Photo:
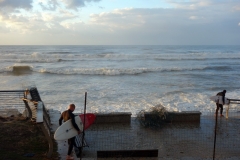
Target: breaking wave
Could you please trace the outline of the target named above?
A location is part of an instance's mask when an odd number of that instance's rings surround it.
[[[33,67],[28,65],[15,65],[6,67],[0,69],[0,73],[7,72],[8,72],[18,75],[25,74],[29,74],[33,72]]]
[[[90,75],[107,75],[111,76],[118,75],[134,75],[146,73],[155,72],[175,72],[182,71],[199,70],[203,70],[206,68],[204,67],[201,67],[197,68],[144,68],[126,69],[116,69],[106,68],[88,69],[79,68],[71,69],[72,68],[65,69],[61,68],[63,69],[56,68],[58,69],[44,69],[34,70],[37,72],[43,73],[58,74],[75,75],[75,74]]]
[[[189,67],[181,68],[177,67],[167,68],[160,67],[156,68],[62,68],[64,67],[56,68],[49,68],[35,67],[27,65],[15,65],[7,67],[1,68],[0,67],[0,72],[12,72],[27,73],[32,72],[45,73],[52,74],[73,75],[107,75],[111,76],[120,75],[135,75],[154,72],[174,72],[195,71],[222,71],[228,71],[232,70],[232,68],[228,66],[209,66]]]

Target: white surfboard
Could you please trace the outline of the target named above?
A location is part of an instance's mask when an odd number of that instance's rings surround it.
[[[77,135],[78,135],[78,131],[73,127],[71,120],[69,120],[65,122],[59,127],[58,128],[55,132],[54,137],[55,140],[65,140],[73,137]],[[81,119],[80,116],[75,116],[75,121],[81,131],[83,131],[83,124]]]
[[[65,122],[60,126],[59,126],[54,135],[54,139],[57,140],[65,140],[73,137],[77,135],[78,135],[78,133],[76,129],[72,126],[72,124],[71,120],[69,120]],[[83,126],[84,126],[84,130],[88,129],[94,122],[96,118],[96,115],[92,113],[85,113],[87,114],[82,114],[75,116],[75,121],[81,131],[83,131]],[[84,125],[82,124],[84,123]],[[85,124],[84,122],[85,121]]]
[[[223,96],[211,96],[210,99],[211,100],[215,102],[216,103],[223,104],[222,97]],[[226,96],[225,98],[225,104],[223,105],[228,105],[230,102]]]

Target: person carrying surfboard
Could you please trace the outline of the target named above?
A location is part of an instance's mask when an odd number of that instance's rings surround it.
[[[59,120],[59,125],[62,125],[62,121],[66,122],[67,120],[71,119],[72,124],[74,128],[78,131],[78,134],[82,133],[81,132],[75,121],[75,116],[72,112],[75,110],[75,106],[74,104],[70,104],[68,107],[68,109],[63,112],[62,113]],[[75,144],[75,136],[69,139],[68,140],[68,151],[66,159],[69,160],[75,159],[71,156],[72,149],[73,151],[73,147]]]
[[[215,113],[217,117],[219,108],[220,108],[220,116],[223,117],[223,113],[222,115],[223,111],[223,106],[225,103],[225,98],[226,90],[222,90],[224,91],[217,93],[217,96],[222,96],[222,100],[223,104],[221,104],[217,102],[216,104],[217,108],[216,109],[216,113]]]

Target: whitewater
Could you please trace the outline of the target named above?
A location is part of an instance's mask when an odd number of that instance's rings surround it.
[[[61,111],[65,110],[70,103],[75,103],[77,107],[76,112],[83,112],[85,91],[87,94],[87,112],[131,112],[133,116],[142,110],[147,110],[159,104],[164,105],[168,111],[200,111],[204,113],[215,111],[215,104],[208,98],[225,89],[227,90],[226,97],[234,99],[240,99],[240,46],[174,46],[170,45],[164,46],[100,46],[49,46],[0,46],[0,90],[8,90],[25,89],[31,87],[37,87],[41,97],[47,108],[57,109]],[[239,105],[231,105],[231,108],[239,109]]]

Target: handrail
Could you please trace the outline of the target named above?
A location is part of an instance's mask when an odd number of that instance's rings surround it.
[[[240,101],[240,99],[229,99],[227,100],[234,101]]]
[[[240,99],[227,99],[229,100],[229,104],[240,104],[240,103],[237,102],[240,102]],[[228,106],[226,109],[226,118],[228,119],[229,105]],[[233,101],[235,102],[230,102]]]
[[[24,92],[26,90],[0,90],[0,92]]]
[[[240,104],[240,99],[228,99],[231,105],[232,104]],[[230,102],[233,101],[235,102]]]

